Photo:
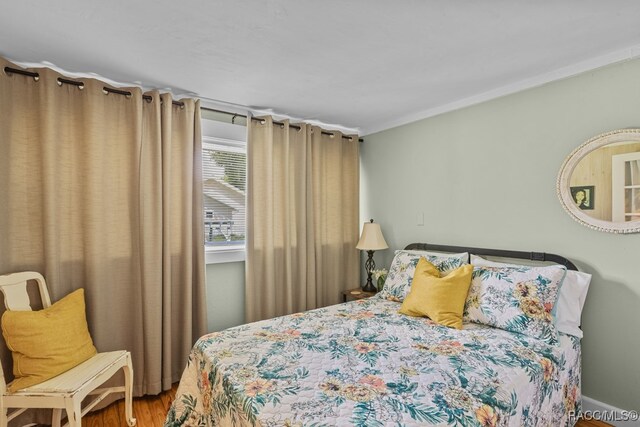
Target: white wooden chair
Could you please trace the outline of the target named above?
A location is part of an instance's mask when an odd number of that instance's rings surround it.
[[[137,420],[133,418],[132,397],[133,372],[131,364],[131,354],[127,351],[112,351],[98,354],[70,370],[42,383],[22,389],[14,393],[8,392],[3,371],[0,366],[0,427],[7,427],[9,421],[30,408],[53,408],[52,427],[61,427],[62,408],[66,410],[69,427],[81,427],[81,418],[108,395],[115,392],[125,392],[125,419],[129,426],[135,426]],[[0,276],[0,290],[4,295],[6,310],[31,310],[30,301],[27,292],[27,280],[33,280],[37,282],[43,308],[51,306],[49,294],[43,276],[35,272],[22,272]],[[105,388],[97,388],[116,373],[120,369],[124,370],[125,386]],[[98,395],[84,409],[80,408],[82,402],[88,395]],[[9,414],[8,408],[20,408]]]

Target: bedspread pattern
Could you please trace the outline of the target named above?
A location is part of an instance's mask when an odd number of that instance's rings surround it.
[[[564,425],[570,412],[580,410],[580,347],[578,339],[562,335],[561,340],[568,351],[524,335],[469,323],[460,331],[437,325],[427,319],[408,317],[397,313],[400,304],[375,297],[233,328],[204,336],[194,346],[165,426],[336,426],[341,425],[374,426],[390,425],[495,426],[511,425],[526,426]]]

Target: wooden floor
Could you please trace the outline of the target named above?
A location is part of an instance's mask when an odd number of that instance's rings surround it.
[[[168,410],[176,393],[177,383],[172,389],[157,396],[138,398],[134,399],[134,415],[137,419],[137,426],[142,427],[162,427]],[[82,423],[83,427],[127,427],[124,414],[124,401],[121,400],[101,410],[86,416],[82,419]],[[606,427],[611,425],[599,421],[591,420],[590,421],[580,420],[575,427]]]
[[[157,396],[148,396],[134,399],[133,408],[134,416],[137,420],[137,427],[162,427],[164,423],[167,412],[175,396],[177,384],[174,384],[173,388]],[[120,400],[99,411],[86,415],[82,420],[82,427],[127,427],[124,409],[124,400]]]

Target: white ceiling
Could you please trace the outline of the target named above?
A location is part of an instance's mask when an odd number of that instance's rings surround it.
[[[79,0],[40,1],[24,0],[3,5],[0,17],[0,55],[19,62],[47,61],[67,71],[95,73],[119,82],[135,82],[148,87],[171,88],[177,94],[189,93],[220,102],[356,129],[366,134],[620,60],[640,55],[640,0],[394,0],[265,0],[188,0],[117,0],[94,2]]]

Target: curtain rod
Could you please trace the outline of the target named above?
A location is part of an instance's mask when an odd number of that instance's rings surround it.
[[[39,80],[39,73],[8,67],[4,67],[4,72],[28,76],[34,78],[35,82]],[[61,77],[57,77],[57,81],[60,86],[63,84],[67,84],[75,86],[83,90],[85,85],[83,81],[73,80]],[[128,97],[132,96],[132,92],[103,86],[103,90],[104,94],[111,93],[122,95]],[[142,95],[142,98],[148,102],[152,101],[153,97],[149,95]],[[184,102],[172,101],[172,104],[184,108]]]
[[[201,110],[204,110],[219,113],[225,114],[233,116],[232,123],[234,123],[235,117],[241,117],[247,119],[246,115],[220,110],[215,109],[201,106]],[[255,121],[264,122],[264,120],[256,117],[251,117],[251,120]],[[302,128],[296,125],[290,124],[289,127],[300,130]],[[331,132],[324,131],[320,132],[324,135],[335,135]],[[273,124],[280,125],[284,125],[284,122],[273,121]],[[343,135],[342,138],[351,140],[352,137]],[[358,141],[360,142],[364,142],[362,138],[359,138]]]
[[[18,69],[13,68],[6,66],[5,65],[4,70],[5,74],[10,73],[19,74],[31,77],[33,77],[35,81],[39,81],[39,73]]]
[[[23,75],[31,77],[37,82],[39,79],[39,73],[10,67],[4,67],[4,72]],[[203,110],[230,115],[233,116],[232,123],[236,117],[242,117],[246,119],[246,115],[220,110],[200,106],[201,110]],[[82,89],[84,88],[84,82],[59,77],[57,80],[59,85],[66,84],[74,85]],[[130,97],[133,93],[124,90],[111,88],[104,86],[102,91],[106,93],[112,93]],[[142,98],[148,102],[152,101],[153,97],[149,95],[142,95]],[[172,101],[172,104],[184,108],[184,102]],[[321,131],[321,134],[330,136],[335,134],[333,132]],[[255,117],[251,117],[251,120],[264,122],[264,119],[260,119]],[[300,130],[300,126],[290,124],[289,127]],[[275,125],[284,125],[283,122],[272,121]],[[351,140],[352,137],[342,135],[342,138]],[[359,138],[358,141],[363,142],[363,138]]]

